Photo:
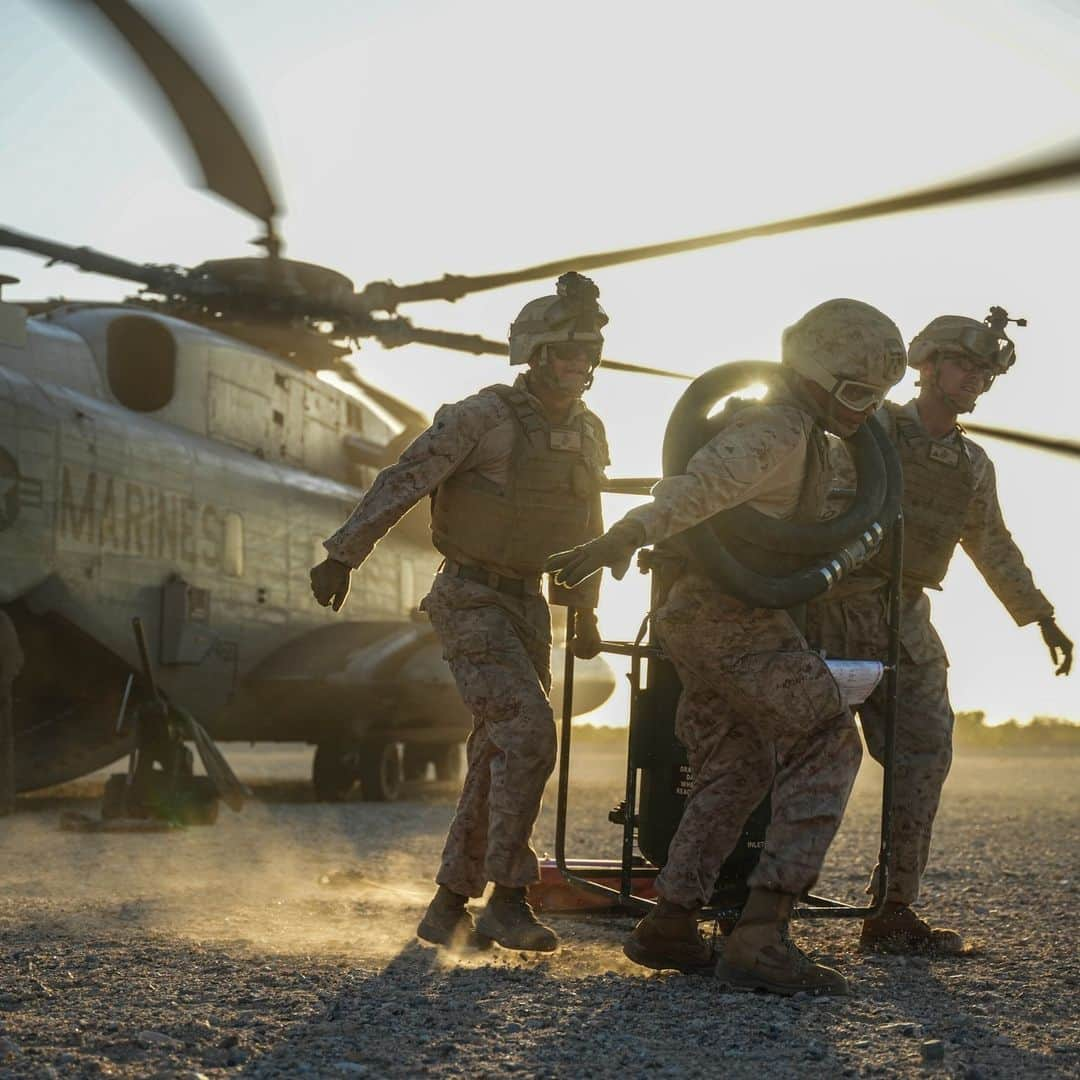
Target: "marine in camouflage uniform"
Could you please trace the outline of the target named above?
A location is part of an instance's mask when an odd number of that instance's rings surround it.
[[[433,543],[446,558],[421,608],[428,612],[474,726],[467,744],[467,772],[436,880],[440,887],[417,932],[425,940],[456,946],[495,940],[507,947],[546,951],[558,945],[554,932],[538,923],[525,899],[526,887],[539,880],[538,860],[529,840],[556,757],[556,730],[549,700],[551,631],[548,607],[539,589],[545,560],[553,551],[601,535],[600,486],[609,455],[602,423],[579,399],[599,362],[606,316],[598,304],[596,286],[578,274],[560,277],[558,293],[529,303],[510,327],[511,362],[530,366],[511,386],[493,385],[462,401],[439,408],[431,426],[408,447],[396,464],[382,471],[346,523],[324,543],[330,558],[313,571],[313,587],[320,602],[340,604],[339,587],[396,521],[420,499],[431,494]],[[600,650],[595,615],[599,585],[592,581],[573,591],[552,586],[552,601],[578,609],[579,630],[571,647],[584,659]],[[490,880],[496,888],[475,929],[466,899],[481,896]]]
[[[1013,361],[1012,343],[983,323],[960,316],[943,316],[930,323],[911,343],[908,362],[921,373],[919,398],[901,406],[889,401],[877,415],[898,449],[904,472],[905,539],[901,612],[902,661],[894,759],[893,850],[883,916],[865,923],[862,938],[865,946],[897,951],[924,950],[956,953],[964,946],[958,932],[932,928],[912,911],[929,857],[932,827],[952,758],[953,714],[948,697],[946,651],[930,620],[928,589],[940,589],[955,548],[961,545],[1019,626],[1039,622],[1051,648],[1064,648],[1066,671],[1072,646],[1053,622],[1053,607],[1037,587],[1006,525],[999,505],[993,464],[983,449],[964,434],[956,422],[957,414],[974,409],[975,400]],[[887,600],[889,555],[885,553],[809,608],[807,637],[831,656],[859,659],[885,659],[888,645]],[[884,756],[885,693],[881,687],[857,709],[870,753],[880,763]],[[849,489],[854,468],[844,446],[833,446],[836,482],[839,489]],[[867,891],[880,898],[879,869],[875,869]]]
[[[733,849],[749,815],[772,788],[773,817],[742,917],[728,940],[716,972],[729,984],[780,992],[844,993],[847,985],[838,971],[813,963],[791,943],[786,930],[796,896],[814,883],[843,812],[862,755],[854,722],[824,661],[807,644],[788,612],[748,606],[705,576],[690,559],[653,619],[656,631],[683,684],[675,725],[694,772],[694,783],[657,884],[658,908],[639,924],[623,949],[630,958],[649,967],[691,970],[711,966],[715,959],[697,931],[696,915],[711,897],[720,868]],[[653,488],[651,502],[631,511],[601,539],[548,561],[571,585],[604,564],[620,577],[637,546],[668,541],[723,510],[743,504],[776,518],[810,521],[820,518],[828,488],[826,427],[848,437],[871,414],[904,370],[904,347],[898,328],[881,312],[856,300],[833,300],[815,308],[784,334],[782,376],[762,403],[745,405],[690,459],[684,474],[666,477]]]
[[[12,694],[13,684],[23,666],[24,658],[14,626],[5,612],[0,611],[0,815],[7,814],[14,810],[15,792],[14,759],[14,723]]]

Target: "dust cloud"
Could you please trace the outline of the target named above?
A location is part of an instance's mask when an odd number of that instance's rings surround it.
[[[0,824],[5,860],[2,893],[36,899],[37,915],[75,934],[124,929],[134,935],[169,934],[201,944],[228,944],[270,954],[356,953],[392,956],[412,937],[417,919],[430,895],[426,881],[432,866],[417,855],[387,851],[367,867],[359,858],[348,820],[368,809],[355,804],[317,805],[301,783],[255,782],[256,797],[237,815],[222,807],[217,825],[158,833],[71,833],[59,829],[59,811],[72,808],[96,815],[101,781],[67,785],[55,797],[20,799],[20,812]],[[320,878],[338,866],[364,870],[364,876],[342,889],[320,884]],[[404,807],[377,807],[381,832],[393,834]]]
[[[216,825],[151,833],[72,833],[59,828],[61,813],[74,810],[96,816],[106,772],[20,801],[18,814],[0,823],[6,865],[0,895],[26,899],[25,913],[59,931],[81,937],[103,932],[180,938],[201,946],[228,946],[266,955],[347,958],[385,964],[415,942],[415,928],[433,892],[432,881],[457,790],[455,785],[426,782],[408,788],[405,801],[393,804],[363,803],[356,794],[341,804],[316,804],[307,780],[311,749],[298,747],[225,747],[228,757],[256,795],[238,815],[222,807]],[[584,730],[574,743],[572,820],[579,795],[615,803],[622,784],[625,748],[617,734]],[[632,922],[616,918],[612,931],[558,959],[559,966],[580,975],[618,971],[638,975],[642,973],[623,958],[617,944]],[[439,963],[473,966],[546,962],[495,952],[439,957]],[[542,858],[552,846],[555,785],[548,791],[535,845]],[[615,857],[618,831],[611,827],[608,850],[587,853]],[[582,838],[572,826],[569,842],[580,844]]]

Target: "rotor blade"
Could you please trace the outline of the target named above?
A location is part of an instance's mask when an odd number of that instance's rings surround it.
[[[1044,436],[963,421],[963,431],[1015,443],[1029,447],[1072,456],[1080,456],[1080,443],[1070,440]]]
[[[473,335],[416,327],[403,317],[385,320],[375,320],[373,333],[386,348],[395,348],[406,344],[417,343],[480,355],[509,355],[508,343]],[[603,358],[601,365],[603,369],[692,381],[696,376],[689,374]]]
[[[84,247],[73,247],[0,227],[0,245],[41,255],[53,262],[65,262],[86,271],[138,282],[163,295],[199,295],[199,280],[177,268],[134,263]],[[480,355],[509,355],[508,343],[479,336],[415,327],[405,318],[371,320],[361,308],[364,317],[361,325],[353,325],[351,330],[359,336],[375,336],[387,349],[417,343]],[[343,315],[334,304],[320,302],[313,307],[304,298],[291,303],[290,298],[276,298],[278,308],[313,318],[335,319]],[[693,375],[613,360],[605,358],[601,365],[608,370],[650,375],[692,381]],[[335,368],[340,375],[351,380],[374,397],[380,392],[358,380],[344,364]],[[405,408],[402,402],[388,407],[393,414]],[[356,318],[355,313],[347,307],[344,313],[345,321]],[[425,418],[420,430],[428,425]]]
[[[272,222],[279,212],[279,206],[256,156],[228,111],[186,59],[146,18],[125,0],[73,0],[81,6],[92,5],[109,21],[134,52],[165,97],[185,132],[201,168],[205,187],[267,224],[267,246],[278,245]]]
[[[510,272],[479,276],[447,275],[439,280],[398,287],[390,282],[374,282],[363,291],[370,310],[392,310],[399,303],[436,299],[453,301],[472,293],[540,279],[552,278],[568,270],[586,271],[733,243],[750,238],[796,232],[825,226],[946,205],[951,203],[1040,186],[1080,176],[1080,143],[1071,142],[1040,158],[897,195],[812,214],[687,239],[561,259]]]
[[[81,270],[144,284],[163,294],[173,293],[184,279],[184,274],[174,268],[143,264],[137,264],[84,247],[72,247],[41,238],[0,227],[0,246],[26,251],[46,257],[52,262],[64,262],[75,266]]]
[[[508,355],[508,343],[485,338],[479,335],[472,335],[413,326],[409,320],[402,318],[375,320],[372,334],[388,349],[416,343],[480,355]]]
[[[643,374],[689,381],[694,381],[696,375],[613,360],[605,357],[601,362],[601,369],[639,374]]]

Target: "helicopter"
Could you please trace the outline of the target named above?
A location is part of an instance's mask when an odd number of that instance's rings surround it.
[[[320,798],[342,799],[359,779],[365,799],[390,799],[432,764],[438,779],[454,778],[460,766],[459,747],[471,726],[431,628],[415,611],[437,564],[423,508],[406,515],[356,578],[351,620],[339,624],[311,601],[306,571],[324,556],[320,543],[348,513],[379,470],[429,422],[422,413],[364,383],[342,361],[349,347],[316,330],[294,307],[336,302],[353,291],[348,279],[334,271],[281,258],[270,229],[267,259],[221,260],[163,286],[159,301],[141,298],[118,304],[61,301],[0,305],[0,603],[13,620],[29,662],[19,681],[16,705],[16,785],[20,792],[51,785],[98,769],[130,751],[131,736],[115,724],[125,678],[138,664],[127,624],[139,615],[156,639],[160,681],[170,698],[205,718],[216,740],[314,742],[313,782]],[[136,23],[141,48],[159,47],[165,63],[186,64],[132,7],[100,5]],[[615,683],[601,659],[592,664],[587,712],[607,699]],[[327,369],[344,376],[347,391],[318,377]],[[233,124],[222,108],[215,117],[228,128]],[[5,231],[4,242],[22,246],[17,235]]]
[[[319,794],[339,798],[359,777],[366,797],[390,797],[402,768],[413,775],[433,761],[438,775],[453,775],[456,746],[470,727],[429,629],[409,617],[435,564],[422,508],[407,516],[356,577],[352,610],[363,617],[338,626],[309,601],[306,569],[323,555],[318,543],[342,519],[371,480],[428,421],[421,413],[362,379],[349,359],[352,344],[369,337],[391,348],[418,342],[468,353],[506,355],[505,341],[416,326],[398,310],[410,302],[457,299],[481,291],[710,247],[1031,188],[1080,175],[1080,154],[1073,147],[1050,158],[854,206],[684,240],[567,258],[504,273],[457,275],[406,285],[376,280],[359,289],[338,271],[284,258],[278,197],[240,127],[192,64],[144,15],[123,0],[93,2],[138,57],[178,118],[201,165],[203,186],[262,223],[262,257],[207,261],[191,268],[142,264],[0,228],[0,244],[140,285],[140,295],[118,304],[45,301],[0,306],[0,429],[7,434],[0,443],[0,602],[16,622],[30,661],[17,691],[19,787],[26,789],[80,775],[127,752],[113,725],[124,674],[136,665],[125,629],[132,613],[141,613],[156,642],[161,682],[221,739],[303,739],[316,744],[314,777]],[[579,670],[574,702],[585,711],[610,694],[611,674],[601,665],[591,696],[586,672]],[[607,369],[687,379],[682,373],[604,359]],[[611,483],[610,490],[641,491],[648,483],[631,478]],[[333,386],[318,375],[329,370],[341,381]]]

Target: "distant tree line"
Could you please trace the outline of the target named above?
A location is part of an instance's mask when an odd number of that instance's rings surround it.
[[[1013,719],[998,725],[986,724],[984,711],[957,712],[953,741],[959,750],[997,750],[1011,752],[1060,750],[1080,752],[1080,724],[1055,717],[1035,717],[1030,723],[1022,724]]]
[[[984,711],[967,711],[956,714],[954,742],[959,751],[999,751],[1011,753],[1063,751],[1080,753],[1080,723],[1053,717],[1036,717],[1030,723],[1021,724],[1013,719],[1001,724],[987,725]],[[574,725],[574,744],[615,749],[625,744],[626,728],[587,724]]]

